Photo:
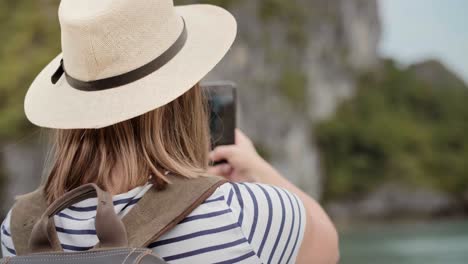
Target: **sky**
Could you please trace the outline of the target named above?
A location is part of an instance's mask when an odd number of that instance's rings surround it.
[[[468,0],[379,0],[380,4],[379,6],[382,19],[383,33],[382,40],[379,49],[381,55],[393,58],[404,65],[415,63],[427,59],[438,59],[450,69],[456,73],[468,83]]]

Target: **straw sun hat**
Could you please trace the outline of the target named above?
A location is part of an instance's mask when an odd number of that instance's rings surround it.
[[[25,100],[25,112],[29,120],[38,126],[63,129],[86,128],[100,128],[133,118],[167,104],[184,93],[204,77],[225,55],[234,41],[237,29],[236,22],[232,15],[220,7],[209,5],[191,5],[174,7],[173,0],[62,0],[59,10],[62,38],[62,53],[50,62],[36,78],[28,90]]]

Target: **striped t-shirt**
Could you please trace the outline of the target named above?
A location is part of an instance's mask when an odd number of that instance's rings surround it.
[[[268,185],[248,183],[226,183],[219,187],[209,198],[173,229],[149,246],[154,252],[170,263],[294,263],[303,237],[305,225],[305,211],[302,203],[295,195],[283,189]],[[55,215],[55,222],[58,236],[64,250],[70,252],[87,250],[93,247],[98,241],[95,230],[94,221],[97,199],[91,198],[75,204]],[[148,184],[113,197],[115,210],[121,218],[133,207],[152,185]],[[12,241],[10,227],[10,211],[1,227],[1,239],[3,256],[14,256],[16,252]]]

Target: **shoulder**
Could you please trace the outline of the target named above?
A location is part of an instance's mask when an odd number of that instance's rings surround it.
[[[303,204],[296,195],[284,189],[270,185],[251,183],[228,183],[219,187],[216,192],[224,194],[226,204],[231,210],[248,241],[256,251],[258,256],[265,262],[283,263],[294,263],[299,248],[305,231],[305,210]]]
[[[34,225],[43,213],[47,206],[42,187],[38,189],[30,193],[16,197],[16,201],[12,208],[8,213],[1,226],[1,235],[2,251],[4,256],[11,256],[24,252],[27,248],[29,237]],[[17,247],[13,245],[12,233],[15,237],[15,243]]]
[[[212,196],[215,197],[224,196],[226,202],[229,207],[235,211],[240,213],[241,210],[268,211],[273,211],[274,208],[281,208],[278,213],[282,210],[291,209],[290,213],[301,213],[304,209],[302,203],[296,195],[282,188],[270,185],[255,183],[225,183],[218,188]]]
[[[295,195],[283,189],[267,185],[248,183],[225,183],[217,188],[211,196],[207,199],[173,229],[149,246],[158,254],[167,260],[179,260],[190,255],[190,259],[204,260],[199,263],[214,262],[227,259],[240,259],[247,258],[251,261],[266,263],[294,263],[304,232],[304,226],[303,207]],[[223,250],[223,254],[219,254],[219,250]]]

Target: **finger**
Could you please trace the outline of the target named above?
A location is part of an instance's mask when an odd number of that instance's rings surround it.
[[[233,169],[229,164],[221,164],[216,166],[210,167],[208,169],[208,173],[214,175],[222,176],[226,177],[230,175]]]
[[[226,160],[228,161],[232,159],[236,152],[236,146],[232,145],[228,145],[230,146],[219,146],[214,149],[210,154],[210,159],[215,162],[217,161]]]

